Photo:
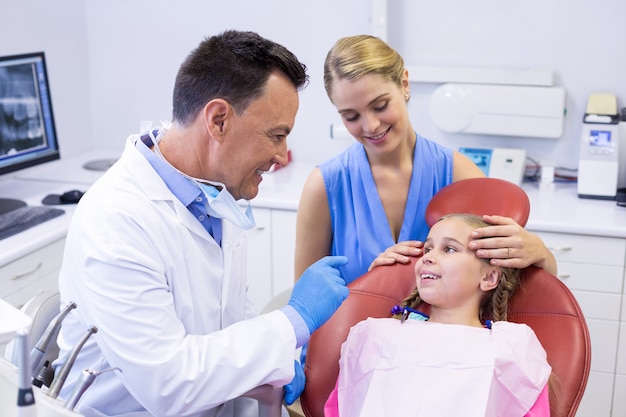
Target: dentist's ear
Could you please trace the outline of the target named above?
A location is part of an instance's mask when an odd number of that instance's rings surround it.
[[[501,270],[495,268],[491,268],[481,280],[480,285],[481,290],[487,292],[497,287],[499,283],[502,272]]]
[[[215,139],[221,141],[226,132],[228,119],[232,116],[233,109],[228,102],[222,99],[215,99],[208,102],[203,109],[204,122],[205,128]]]

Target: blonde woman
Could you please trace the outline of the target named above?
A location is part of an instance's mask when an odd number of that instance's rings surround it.
[[[356,142],[340,154],[316,167],[306,181],[299,204],[296,238],[295,277],[299,277],[307,267],[326,255],[346,255],[350,261],[340,269],[348,284],[374,266],[396,262],[407,263],[410,257],[421,254],[422,242],[429,230],[424,218],[426,206],[437,191],[452,182],[468,178],[485,176],[481,170],[465,156],[416,134],[409,118],[407,106],[411,94],[408,74],[401,56],[382,40],[372,36],[362,35],[339,39],[328,53],[324,66],[324,77],[326,92]],[[509,217],[485,216],[489,225],[475,231],[470,245],[479,257],[490,258],[493,265],[522,268],[532,264],[556,274],[556,261],[539,237],[525,230]]]

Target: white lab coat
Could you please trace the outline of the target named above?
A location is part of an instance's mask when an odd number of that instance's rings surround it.
[[[68,396],[84,367],[100,371],[117,366],[122,372],[109,372],[99,375],[78,404],[78,410],[87,415],[134,416],[242,416],[231,400],[261,384],[284,385],[294,377],[293,361],[296,339],[294,329],[284,313],[278,311],[245,320],[256,315],[246,296],[246,244],[244,232],[224,220],[222,249],[192,215],[173,195],[134,144],[136,138],[130,137],[121,159],[89,189],[77,207],[68,234],[59,283],[62,305],[74,300],[78,307],[65,319],[59,339],[61,355],[56,367],[65,361],[68,351],[93,323],[99,330],[84,345],[60,396]]]

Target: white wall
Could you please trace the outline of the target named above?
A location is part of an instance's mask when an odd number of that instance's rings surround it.
[[[91,114],[89,110],[89,70],[87,60],[87,49],[85,10],[84,2],[72,0],[22,0],[18,1],[0,0],[0,55],[7,55],[43,51],[45,52],[56,129],[62,157],[73,155],[91,148]]]
[[[337,38],[349,34],[369,31],[369,9],[363,0],[318,0],[311,2],[288,0],[235,0],[220,2],[201,0],[167,1],[135,0],[131,2],[123,0],[111,0],[104,2],[87,2],[87,23],[89,38],[89,59],[92,79],[91,92],[91,108],[94,120],[92,134],[96,146],[121,147],[128,134],[138,131],[140,120],[171,120],[171,97],[174,79],[179,66],[187,55],[204,37],[216,34],[226,29],[253,30],[290,48],[309,69],[310,83],[301,94],[300,108],[294,129],[289,141],[294,157],[303,160],[322,160],[345,148],[346,142],[329,141],[329,125],[337,116],[323,89],[322,67],[325,54]]]
[[[25,0],[18,1],[0,0],[0,54],[19,53],[41,50],[46,51],[56,121],[63,155],[71,155],[89,148],[121,149],[127,135],[137,131],[141,120],[169,120],[171,116],[171,92],[176,71],[184,58],[203,38],[230,28],[254,30],[290,48],[309,68],[311,83],[301,94],[301,104],[295,129],[289,140],[295,159],[318,163],[351,143],[351,139],[338,141],[329,139],[329,125],[339,120],[323,89],[322,64],[327,51],[338,37],[371,32],[370,3],[363,0],[319,0],[307,2],[295,0],[232,0],[228,2],[205,0],[111,0],[104,2]],[[535,159],[550,159],[566,167],[577,167],[581,124],[588,94],[600,90],[616,92],[621,106],[626,105],[626,59],[621,42],[626,36],[626,3],[619,0],[524,1],[490,0],[388,0],[389,43],[401,52],[408,66],[453,66],[517,68],[542,67],[553,69],[557,83],[567,90],[567,116],[563,137],[559,139],[531,139],[445,134],[433,125],[427,114],[428,96],[437,85],[413,84],[410,111],[415,129],[423,135],[455,148],[462,146],[524,147]]]
[[[560,139],[493,137],[484,135],[448,134],[435,127],[428,115],[428,98],[437,85],[427,84],[413,84],[410,108],[414,128],[422,134],[456,149],[462,146],[506,147],[526,148],[529,156],[537,160],[548,159],[564,167],[577,168],[582,121],[589,93],[604,91],[616,93],[619,107],[626,107],[626,55],[623,51],[623,41],[626,37],[626,2],[619,0],[597,0],[590,2],[585,0],[555,1],[529,0],[522,1],[490,0],[439,0],[435,1],[413,0],[389,1],[389,31],[388,42],[401,52],[407,66],[490,67],[501,68],[548,68],[555,72],[555,84],[563,86],[566,91],[566,113],[564,133]]]

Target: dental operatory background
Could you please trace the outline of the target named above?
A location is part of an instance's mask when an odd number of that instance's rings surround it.
[[[622,43],[626,36],[626,3],[618,0],[575,1],[449,0],[318,0],[309,2],[289,0],[234,0],[226,2],[207,0],[111,0],[104,2],[22,0],[18,2],[0,0],[0,50],[4,55],[44,50],[46,55],[56,121],[62,156],[67,157],[92,149],[121,149],[127,135],[138,131],[140,121],[151,120],[155,123],[171,119],[171,91],[177,65],[202,37],[231,28],[253,30],[291,48],[309,68],[310,84],[301,94],[301,103],[295,128],[289,139],[293,159],[314,163],[324,160],[352,143],[352,138],[341,136],[331,138],[330,127],[341,123],[323,88],[322,65],[326,52],[338,37],[360,33],[370,33],[384,38],[403,55],[409,67],[545,69],[553,73],[553,85],[565,89],[565,114],[562,134],[556,138],[539,138],[445,132],[433,123],[428,111],[430,97],[440,83],[412,83],[409,109],[414,126],[422,135],[452,147],[523,148],[533,160],[549,161],[556,166],[575,169],[578,165],[582,121],[590,93],[605,92],[615,94],[621,108],[626,101],[626,58]]]

